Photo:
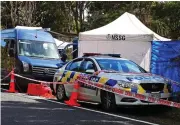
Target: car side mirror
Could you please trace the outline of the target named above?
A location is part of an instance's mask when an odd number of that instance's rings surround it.
[[[61,60],[64,62],[66,62],[67,58],[67,55],[63,53],[62,56]]]
[[[87,69],[85,72],[88,74],[92,74],[96,71],[93,69]]]
[[[14,49],[12,48],[10,48],[9,52],[9,56],[12,57],[14,57],[15,53],[14,54]]]
[[[63,53],[61,49],[58,49],[59,54],[62,55],[62,53]]]

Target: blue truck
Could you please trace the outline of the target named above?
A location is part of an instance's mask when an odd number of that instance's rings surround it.
[[[28,78],[32,78],[37,80],[52,81],[53,81],[53,77],[56,70],[63,66],[66,62],[66,54],[64,54],[60,55],[59,53],[53,37],[50,33],[43,29],[42,28],[26,27],[17,26],[16,28],[10,29],[1,30],[1,44],[7,51],[7,55],[5,56],[13,58],[14,62],[15,73]],[[20,91],[25,92],[27,91],[28,83],[33,83],[33,81],[31,81],[17,77],[15,79],[17,84],[16,88]]]

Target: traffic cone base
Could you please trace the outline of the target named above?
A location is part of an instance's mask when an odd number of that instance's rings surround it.
[[[15,90],[15,86],[14,79],[15,79],[14,74],[14,68],[11,72],[11,80],[9,86],[9,90],[5,91],[10,93],[14,93],[19,92]]]
[[[10,90],[6,90],[6,92],[11,93],[18,93],[18,91],[16,90],[14,91]]]
[[[78,92],[79,86],[78,82],[75,81],[74,86],[73,93],[72,91],[71,96],[69,100],[70,101],[65,101],[66,104],[70,106],[79,106],[81,105],[77,103]]]
[[[79,108],[80,104],[75,101],[69,100],[70,101],[65,101],[66,104],[70,106],[78,106]]]
[[[45,98],[52,99],[56,97],[51,94],[47,93],[41,96]]]

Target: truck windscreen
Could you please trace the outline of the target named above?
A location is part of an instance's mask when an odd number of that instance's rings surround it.
[[[19,55],[24,56],[34,57],[41,58],[47,58],[58,59],[61,57],[59,57],[57,48],[55,44],[53,43],[38,41],[22,40],[17,41],[19,42]]]

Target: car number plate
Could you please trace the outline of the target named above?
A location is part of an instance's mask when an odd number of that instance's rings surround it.
[[[161,98],[161,94],[159,93],[151,93],[149,96],[156,98]]]

